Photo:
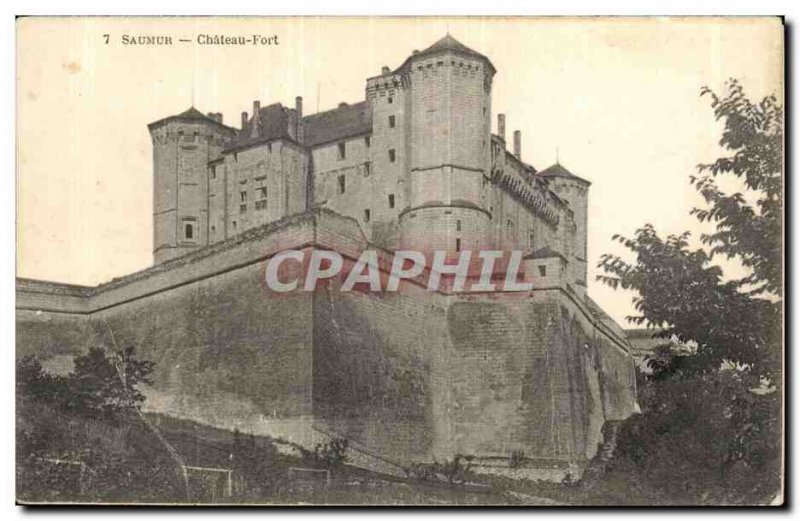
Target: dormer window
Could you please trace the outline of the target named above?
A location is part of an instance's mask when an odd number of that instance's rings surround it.
[[[338,160],[342,160],[346,158],[346,143],[341,141],[338,145]]]

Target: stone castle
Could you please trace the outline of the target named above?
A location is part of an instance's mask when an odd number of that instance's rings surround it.
[[[204,114],[194,108],[150,124],[154,173],[154,266],[94,288],[23,279],[17,281],[17,356],[33,352],[56,366],[92,343],[133,342],[158,368],[147,399],[148,409],[215,425],[283,437],[307,446],[332,435],[350,439],[354,462],[394,473],[414,462],[447,459],[458,453],[475,456],[480,471],[535,475],[548,478],[579,474],[602,442],[602,425],[625,418],[636,410],[634,364],[624,332],[586,295],[587,182],[558,164],[540,171],[522,160],[520,132],[513,132],[513,153],[506,149],[505,115],[497,115],[497,133],[492,133],[491,91],[496,70],[489,59],[447,35],[426,49],[414,52],[395,71],[387,67],[366,81],[366,100],[305,116],[301,97],[289,108],[277,103],[242,113],[239,128],[226,126],[220,113]],[[445,291],[429,292],[410,281],[403,293],[380,295],[326,291],[278,297],[266,295],[261,284],[264,261],[283,249],[327,248],[354,259],[365,247],[378,248],[387,259],[398,249],[465,251],[512,249],[526,251],[523,269],[536,281],[534,291],[510,299],[493,294],[467,296]],[[525,454],[522,463],[510,468],[510,454]]]

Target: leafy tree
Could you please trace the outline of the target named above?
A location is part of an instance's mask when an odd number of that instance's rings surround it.
[[[52,404],[64,404],[69,398],[69,387],[66,379],[49,373],[43,369],[42,364],[33,356],[29,355],[24,357],[16,365],[16,391],[18,397],[48,402]]]
[[[102,348],[92,347],[87,353],[74,359],[74,370],[69,376],[71,392],[70,408],[83,413],[99,413],[116,414],[125,411],[139,410],[145,398],[138,386],[142,383],[149,383],[149,376],[154,366],[153,361],[139,360],[134,356],[134,348],[128,347],[118,355],[112,352],[110,358]]]
[[[689,232],[662,238],[649,223],[638,230],[633,238],[614,237],[635,255],[632,263],[614,255],[604,255],[598,265],[606,272],[597,278],[614,288],[633,289],[636,315],[627,318],[634,323],[655,328],[663,338],[677,338],[685,348],[678,351],[667,341],[647,363],[653,371],[639,397],[645,415],[628,423],[627,440],[621,443],[623,454],[648,472],[671,472],[671,480],[689,488],[711,469],[719,481],[738,486],[734,501],[761,501],[774,491],[775,479],[763,480],[763,476],[776,477],[780,455],[780,419],[782,368],[783,108],[772,95],[756,103],[748,99],[738,81],[731,80],[723,97],[704,87],[700,95],[709,96],[716,119],[724,123],[720,145],[729,153],[709,164],[700,164],[690,181],[707,204],[690,212],[702,222],[713,224],[714,231],[700,236],[701,248],[691,248]],[[712,263],[718,254],[737,261],[749,271],[744,277],[725,281],[721,267]],[[723,178],[736,180],[745,187],[745,192],[725,192],[717,182]],[[768,491],[763,490],[767,481],[774,487]],[[737,479],[727,479],[735,470]]]

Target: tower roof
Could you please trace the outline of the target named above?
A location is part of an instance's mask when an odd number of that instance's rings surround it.
[[[558,163],[557,163],[539,172],[536,174],[543,177],[552,178],[569,178],[581,181],[587,184],[591,184],[590,182],[580,177],[575,175]]]
[[[229,127],[202,113],[193,106],[190,107],[190,108],[178,114],[166,117],[151,123],[147,126],[150,130],[172,121],[197,122],[207,123],[221,127],[231,132],[236,132],[233,128]]]
[[[485,56],[464,45],[448,33],[447,35],[440,39],[430,46],[417,54],[417,56],[425,55],[443,51],[451,51],[463,54],[477,57],[486,58]]]
[[[398,71],[404,69],[412,59],[448,52],[479,59],[484,60],[493,74],[497,71],[489,59],[484,55],[468,47],[456,39],[448,33],[430,46],[421,51],[416,51],[409,57],[405,61],[398,69]]]
[[[185,111],[175,116],[175,118],[188,119],[198,119],[200,120],[211,119],[199,111],[193,106]]]

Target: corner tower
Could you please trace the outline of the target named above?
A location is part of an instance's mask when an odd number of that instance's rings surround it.
[[[585,291],[587,282],[587,238],[588,216],[588,190],[591,183],[575,175],[560,164],[557,163],[536,174],[548,180],[551,190],[568,203],[573,213],[573,218],[575,225],[574,241],[568,251],[572,252],[572,256],[569,260],[570,271],[569,276],[570,281]]]
[[[182,113],[165,118],[148,125],[153,145],[153,251],[155,264],[166,261],[208,244],[207,220],[208,216],[208,162],[219,157],[224,144],[235,135],[235,130],[224,125],[221,114],[211,114],[206,116],[193,107]]]
[[[482,248],[486,245],[491,216],[484,204],[490,154],[491,88],[495,69],[489,59],[447,35],[423,51],[415,51],[400,68],[408,79],[409,93],[408,143],[410,155],[407,167],[407,206],[400,216],[401,246],[425,251],[440,250],[452,251]]]

